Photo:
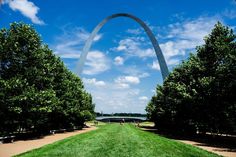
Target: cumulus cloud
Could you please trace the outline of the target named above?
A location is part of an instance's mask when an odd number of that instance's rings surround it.
[[[160,44],[160,46],[167,61],[167,63],[169,62],[174,63],[173,58],[173,57],[184,56],[188,51],[192,50],[197,46],[203,44],[204,40],[203,39],[206,35],[210,33],[211,30],[219,19],[216,17],[199,17],[199,18],[192,20],[182,21],[184,22],[171,24],[168,27],[168,33],[166,36],[169,41],[168,41],[164,43]]]
[[[100,51],[92,51],[88,53],[87,59],[85,63],[85,68],[84,66],[83,74],[89,75],[93,75],[98,74],[102,72],[106,71],[110,69],[110,62],[109,58],[104,55],[105,54]]]
[[[170,30],[169,37],[176,37],[180,39],[184,39],[195,40],[198,42],[202,42],[204,36],[206,36],[214,26],[218,20],[216,17],[200,17],[198,18],[190,21],[186,21],[182,23],[177,23],[169,25]]]
[[[143,70],[141,70],[134,65],[127,65],[124,70],[122,65],[118,68],[122,70],[124,76],[119,76],[112,81],[114,82],[105,82],[106,86],[101,86],[98,88],[93,88],[97,85],[90,84],[88,91],[92,93],[93,97],[96,104],[96,111],[110,112],[125,112],[123,111],[141,112],[143,113],[148,100],[149,100],[147,93],[142,93],[143,91],[136,88],[141,85],[140,83],[142,78],[148,77],[150,74]],[[168,33],[163,33],[162,36],[165,40],[160,40],[160,46],[162,50],[168,65],[175,65],[179,63],[183,56],[186,56],[186,54],[194,49],[198,45],[203,44],[203,37],[209,34],[214,25],[218,21],[218,17],[200,17],[192,20],[187,20],[169,25],[165,31]],[[126,59],[133,56],[138,57],[142,59],[144,58],[153,59],[153,62],[148,66],[153,69],[160,70],[160,67],[154,52],[150,43],[146,44],[147,39],[143,37],[139,34],[139,37],[127,37],[120,40],[115,48],[112,49],[115,51],[124,52],[124,58]],[[133,30],[128,30],[127,32],[134,35],[140,32]],[[148,91],[155,94],[155,88]],[[116,59],[118,63],[120,59]]]
[[[141,96],[140,98],[139,96],[139,100],[143,101],[147,101],[148,99],[149,98],[145,96]]]
[[[131,37],[130,37],[120,40],[118,46],[113,50],[118,51],[126,52],[124,53],[128,56],[133,56],[137,57],[142,58],[152,57],[155,56],[155,53],[153,49],[151,48],[145,48],[143,47],[145,39],[146,38],[141,37],[137,37],[133,38]]]
[[[8,4],[10,8],[14,11],[18,11],[25,16],[29,18],[32,22],[36,24],[43,25],[44,23],[44,21],[40,20],[38,16],[37,15],[39,11],[40,8],[33,3],[33,2],[26,0],[5,0],[4,3],[4,4]]]
[[[141,80],[140,82],[140,79],[145,78],[150,76],[150,74],[146,72],[141,72],[143,73],[140,73],[136,75],[132,76],[130,75],[124,76],[120,76],[114,79],[114,87],[118,89],[125,89],[130,88],[130,85],[135,85],[140,84]]]
[[[154,62],[150,65],[148,65],[151,69],[158,70],[159,72],[160,68],[158,61],[152,61]]]
[[[116,84],[117,83],[122,83],[135,84],[139,84],[140,82],[139,78],[135,76],[121,76],[115,79]]]
[[[116,82],[116,84],[114,84],[114,89],[126,89],[130,88],[130,85],[126,83]]]
[[[80,27],[75,27],[73,28],[69,28],[71,29],[65,28],[63,30],[63,34],[59,36],[56,38],[56,42],[53,46],[56,55],[60,56],[61,58],[72,59],[79,59],[84,45],[90,34],[90,33],[85,30],[84,28]],[[103,52],[96,50],[92,51],[90,51],[87,56],[83,72],[83,74],[90,75],[95,75],[103,72],[109,69],[110,69],[110,64],[111,66],[110,59],[106,56],[105,56]],[[101,33],[95,36],[94,41],[99,41],[102,37]]]
[[[91,86],[89,88],[87,85],[87,91],[91,93],[93,96],[95,104],[96,102],[95,110],[99,112],[103,111],[103,113],[109,113],[114,112],[112,113],[119,112],[133,112],[144,113],[144,109],[146,105],[146,102],[138,100],[137,98],[139,97],[140,91],[139,89],[131,88],[129,88],[117,89],[114,84],[110,83],[111,84],[106,85],[106,88],[95,88]]]
[[[135,112],[144,113],[144,109],[146,105],[146,101],[143,101],[139,100],[140,94],[140,89],[134,88],[130,88],[129,83],[116,83],[112,81],[111,82],[102,80],[99,80],[95,78],[83,78],[83,80],[86,90],[92,94],[93,98],[94,101],[96,105],[95,108],[96,111],[103,111],[104,113],[119,112],[126,112],[124,111],[131,112]]]
[[[90,33],[83,28],[81,27],[77,27],[73,28],[64,28],[63,30],[63,34],[58,36],[56,39],[56,44],[53,45],[53,49],[54,49],[56,55],[60,56],[62,58],[77,59],[79,58],[84,45],[90,34]],[[103,37],[101,36],[103,35],[99,34],[95,36],[94,41],[98,41]],[[68,31],[69,30],[71,31]]]
[[[150,93],[156,94],[156,90],[154,89],[149,90],[152,92]]]
[[[236,18],[236,11],[234,10],[227,9],[223,12],[223,16],[228,17],[226,18],[232,19]]]
[[[202,16],[194,19],[188,20],[182,19],[182,22],[172,23],[174,24],[169,24],[167,28],[158,27],[159,32],[161,32],[161,38],[165,40],[160,40],[160,46],[168,66],[170,68],[178,64],[187,57],[188,54],[195,51],[196,46],[204,44],[204,37],[209,34],[211,30],[220,18],[219,16],[205,17],[207,16]],[[118,41],[118,45],[111,50],[115,50],[113,51],[123,52],[126,58],[133,57],[138,57],[142,59],[153,59],[152,64],[147,64],[148,67],[155,70],[161,70],[158,62],[156,59],[155,51],[154,50],[149,39],[142,34],[139,29],[128,29],[127,32],[135,36],[131,37],[126,37]],[[233,11],[225,11],[224,14],[231,18],[235,18],[234,17]],[[157,27],[151,26],[154,31]],[[129,70],[122,70],[125,71],[131,71]],[[133,72],[135,70],[131,70]]]
[[[182,61],[181,60],[185,59],[186,54],[190,53],[190,51],[194,51],[195,47],[199,45],[203,44],[204,42],[203,38],[208,34],[209,34],[211,30],[219,19],[218,17],[200,17],[192,20],[188,20],[181,22],[170,24],[164,31],[168,33],[163,33],[162,36],[168,41],[162,42],[161,42],[160,46],[168,66],[173,66],[178,64]],[[159,62],[156,59],[152,64],[148,64],[148,65],[151,69],[160,70]]]
[[[150,76],[150,74],[146,72],[141,73],[143,74],[138,75],[139,78],[145,78]]]
[[[141,34],[141,30],[137,28],[138,29],[129,29],[125,32],[132,34],[137,35]]]
[[[118,56],[116,58],[115,56],[114,63],[116,65],[123,65],[124,63],[124,59],[122,57]]]
[[[107,84],[103,81],[99,81],[95,78],[87,79],[88,78],[84,78],[82,79],[85,84],[91,85],[97,87],[103,87]]]
[[[209,34],[214,25],[220,18],[216,16],[211,17],[200,17],[195,19],[182,21],[182,22],[175,23],[168,25],[168,27],[164,29],[166,33],[161,33],[161,36],[165,39],[164,42],[160,42],[160,46],[168,66],[171,66],[179,64],[181,60],[185,59],[186,54],[194,50],[196,46],[203,44],[204,40],[202,39],[208,34]],[[116,51],[124,52],[126,56],[130,57],[135,56],[141,58],[156,58],[155,53],[150,42],[145,42],[150,40],[142,36],[144,35],[142,34],[138,36],[134,37],[128,37],[120,40],[117,47],[112,49]],[[152,65],[147,64],[151,69],[161,70],[157,61],[153,61]],[[132,34],[139,33],[138,29],[128,29],[127,32]],[[232,11],[228,11],[226,15],[233,17]],[[163,28],[157,28],[161,31]],[[153,25],[152,28],[156,28]]]

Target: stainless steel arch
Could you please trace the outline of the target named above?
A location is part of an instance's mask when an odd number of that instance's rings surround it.
[[[93,40],[98,32],[103,26],[106,23],[110,20],[117,17],[127,17],[132,19],[138,23],[140,24],[147,34],[154,48],[158,61],[160,65],[161,72],[162,74],[163,80],[167,77],[169,73],[167,65],[161,50],[159,45],[154,35],[148,26],[140,19],[130,14],[124,13],[118,13],[107,17],[98,24],[94,29],[86,42],[84,47],[83,48],[79,61],[77,65],[77,73],[80,75],[82,71],[87,55],[90,48],[92,44]]]

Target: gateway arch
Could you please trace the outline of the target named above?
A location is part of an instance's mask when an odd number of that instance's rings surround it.
[[[152,44],[154,49],[159,63],[162,76],[163,80],[167,77],[169,73],[167,65],[162,52],[158,43],[154,35],[148,26],[140,19],[130,14],[124,13],[118,13],[107,17],[98,24],[94,29],[90,35],[84,46],[79,60],[77,64],[77,73],[80,75],[82,73],[83,67],[85,63],[86,58],[92,44],[93,40],[98,32],[103,26],[105,24],[110,20],[114,18],[121,17],[126,17],[131,19],[137,22],[145,31],[151,41]]]

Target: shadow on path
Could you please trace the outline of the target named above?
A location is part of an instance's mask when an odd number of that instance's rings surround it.
[[[157,134],[164,137],[176,140],[189,144],[196,146],[198,146],[209,151],[212,151],[221,155],[225,153],[217,153],[218,152],[228,152],[232,154],[236,157],[236,137],[234,136],[225,136],[205,134],[197,134],[192,136],[182,135],[176,135],[164,132],[161,132],[159,131],[155,128],[151,126],[141,126],[140,128],[143,130]],[[209,147],[211,149],[206,149]],[[229,156],[227,155],[225,155],[225,156]]]

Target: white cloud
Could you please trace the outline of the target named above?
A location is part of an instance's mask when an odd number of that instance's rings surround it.
[[[139,96],[139,100],[143,101],[147,101],[148,99],[149,98],[145,96],[141,96],[140,98]]]
[[[110,69],[110,62],[109,58],[108,58],[100,51],[90,51],[88,54],[87,59],[85,63],[85,68],[84,66],[83,74],[89,75],[93,75],[101,73]]]
[[[152,61],[154,62],[150,65],[148,65],[151,69],[158,70],[159,72],[160,68],[158,61]]]
[[[102,38],[102,34],[98,34],[94,37],[93,41],[97,41],[101,39]],[[88,37],[87,36],[87,38],[88,38]]]
[[[199,18],[192,20],[187,20],[180,23],[176,23],[168,25],[168,30],[165,31],[169,32],[165,35],[169,41],[160,44],[160,46],[167,62],[168,66],[177,64],[180,62],[181,58],[184,59],[183,56],[184,56],[191,51],[192,51],[197,47],[195,46],[202,45],[204,42],[204,37],[209,34],[211,30],[219,19],[218,17],[199,17]],[[153,64],[152,68],[156,67],[157,70],[159,68]]]
[[[141,30],[138,28],[136,29],[129,29],[125,32],[132,34],[137,35],[141,34]]]
[[[57,37],[56,40],[56,44],[53,45],[53,49],[54,49],[56,55],[60,56],[62,58],[67,58],[71,59],[76,58],[78,59],[79,58],[84,45],[90,34],[90,33],[85,30],[84,28],[80,27],[77,27],[73,28],[64,28],[64,30],[63,34]],[[97,41],[101,39],[103,35],[99,34],[95,36],[94,41]],[[69,30],[71,31],[68,31]]]
[[[141,101],[139,100],[140,94],[140,89],[134,88],[130,88],[130,85],[127,83],[116,83],[112,81],[111,82],[102,80],[99,80],[95,78],[83,78],[83,80],[86,90],[91,93],[93,97],[93,101],[95,102],[96,106],[95,105],[95,110],[99,112],[103,111],[103,113],[120,112],[133,112],[144,113],[144,109],[146,105],[147,101]]]
[[[143,74],[144,72],[142,68],[143,67],[139,67],[136,65],[130,65],[128,64],[124,67],[120,67],[119,70],[126,75],[138,76]]]
[[[41,25],[45,23],[41,20],[39,18],[37,15],[40,8],[34,4],[34,3],[27,0],[5,0],[4,3],[4,4],[8,4],[10,8],[14,11],[18,11],[22,14],[30,19],[33,23]]]
[[[187,21],[182,22],[184,23],[177,23],[169,25],[170,30],[169,37],[175,37],[180,39],[191,40],[191,41],[196,40],[196,42],[198,42],[202,43],[203,37],[207,35],[214,26],[218,20],[218,18],[216,17],[200,17],[198,18],[193,20]]]
[[[136,65],[130,65],[124,69],[121,68],[122,72],[126,75],[115,78],[113,83],[108,84],[106,89],[96,90],[93,88],[91,88],[91,93],[101,99],[95,99],[97,111],[112,112],[126,111],[127,112],[131,111],[136,112],[136,111],[143,112],[146,105],[149,99],[147,93],[141,93],[144,91],[137,89],[133,88],[138,86],[131,86],[133,85],[140,84],[142,78],[148,77],[150,73],[145,73],[145,71],[137,68]],[[175,23],[169,26],[165,32],[168,32],[162,35],[166,39],[162,41],[160,45],[168,65],[174,65],[178,64],[183,57],[190,51],[194,50],[196,46],[203,44],[203,37],[209,34],[214,25],[217,21],[217,17],[200,17],[193,20],[187,20],[180,23]],[[153,59],[153,62],[148,66],[154,69],[159,70],[160,68],[154,52],[151,45],[146,43],[148,39],[141,37],[129,37],[119,41],[118,45],[113,50],[125,53],[125,57],[129,57],[136,56],[134,57]],[[148,92],[156,93],[155,88]],[[132,30],[130,33],[132,34]]]
[[[131,83],[133,85],[139,84],[141,82],[140,80],[141,78],[145,78],[150,76],[150,74],[146,72],[144,72],[135,76],[128,75],[126,76],[120,76],[115,79],[114,80],[114,89],[125,89],[130,88]]]
[[[130,88],[130,85],[126,83],[116,82],[118,83],[114,84],[114,88],[117,89],[126,89]]]
[[[116,51],[123,51],[128,56],[135,56],[140,58],[144,58],[151,57],[155,56],[155,53],[153,49],[151,48],[144,48],[145,44],[143,42],[146,40],[142,37],[138,37],[132,38],[133,37],[129,37],[124,39],[123,39],[119,41],[119,45],[115,48],[113,49]]]
[[[91,85],[97,87],[103,87],[107,84],[103,81],[99,81],[95,78],[90,79],[84,78],[82,79],[85,84]]]
[[[156,94],[156,90],[154,88],[153,90],[152,88],[151,93]]]
[[[125,45],[121,45],[121,43],[117,48],[118,52],[119,51],[127,50],[127,47]]]
[[[170,24],[166,29],[158,28],[159,32],[167,32],[160,35],[165,39],[164,42],[160,42],[160,46],[168,66],[173,66],[179,64],[181,60],[186,59],[187,54],[194,50],[197,46],[203,44],[204,42],[203,38],[210,33],[211,30],[219,19],[216,15],[212,17],[201,17],[191,20],[186,20],[181,22]],[[114,50],[125,53],[126,57],[131,57],[133,56],[141,58],[155,58],[156,56],[151,44],[148,38],[143,37],[142,34],[140,36],[130,37],[125,38],[119,41],[118,46],[112,49]],[[160,65],[159,67],[158,61],[154,61],[151,65],[148,64],[149,67],[153,69],[160,70]],[[138,30],[129,29],[127,32],[132,34],[138,33]],[[157,28],[152,26],[151,26],[153,28]]]
[[[117,78],[114,80],[116,83],[122,83],[135,84],[139,84],[140,82],[139,77],[133,76],[121,76]]]
[[[160,71],[160,66],[158,61],[156,60],[151,63],[153,64],[147,64],[148,66],[149,67],[154,70]],[[172,58],[174,59],[168,59],[168,63],[167,61],[168,66],[176,65],[179,64],[180,60],[176,58]]]
[[[236,18],[236,10],[231,10],[227,9],[223,12],[223,16],[228,17],[226,18],[232,19]]]
[[[183,59],[186,54],[195,49],[196,46],[203,44],[203,38],[208,34],[209,34],[215,23],[219,20],[218,17],[200,17],[192,20],[188,20],[178,23],[170,24],[166,30],[165,28],[166,35],[164,32],[162,36],[167,37],[165,38],[169,40],[165,42],[161,42],[160,46],[168,66],[172,66],[177,64]],[[130,37],[120,40],[117,47],[112,50],[124,52],[126,56],[130,57],[135,56],[141,58],[152,58],[156,57],[153,49],[149,39],[145,38],[141,36],[142,37]],[[156,63],[158,62],[154,62],[150,67],[159,70],[159,64]],[[126,32],[131,32],[135,30],[129,30]]]
[[[140,78],[145,78],[150,76],[150,74],[146,72],[143,73],[137,76]]]
[[[107,88],[97,88],[91,87],[87,88],[87,91],[91,93],[94,99],[95,105],[96,103],[95,110],[99,112],[103,111],[103,113],[128,112],[145,113],[144,109],[146,105],[146,101],[140,101],[138,98],[140,93],[140,89],[128,88],[118,89],[114,87],[114,84],[110,83],[110,84],[105,87]]]
[[[127,83],[117,82],[114,83],[114,82],[111,83],[100,80],[98,80],[95,78],[90,78],[92,79],[87,78],[83,78],[82,80],[86,87],[94,89],[95,88],[111,90],[118,90],[129,89],[130,87],[131,86]]]
[[[122,57],[118,56],[116,58],[115,56],[114,63],[116,65],[123,65],[124,63],[124,59]]]

